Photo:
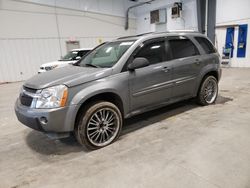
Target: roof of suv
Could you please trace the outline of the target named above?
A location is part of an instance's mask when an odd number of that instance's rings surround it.
[[[167,36],[180,35],[189,36],[187,35],[196,36],[206,36],[202,34],[197,31],[189,30],[170,30],[172,31],[160,32],[153,32],[145,33],[137,35],[130,36],[126,36],[118,38],[117,40],[132,40],[145,39],[149,39],[154,38]]]
[[[78,49],[73,49],[69,51],[89,51],[93,49],[91,48],[80,48]]]

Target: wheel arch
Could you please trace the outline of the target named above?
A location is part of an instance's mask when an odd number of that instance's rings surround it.
[[[206,77],[210,76],[214,76],[218,82],[219,80],[219,74],[217,70],[212,70],[208,71],[203,74],[202,75],[199,82],[199,86],[196,92],[196,97],[197,95],[200,90],[202,84]]]
[[[120,111],[122,115],[123,118],[124,116],[124,105],[122,100],[120,96],[114,92],[113,92],[107,91],[109,92],[104,92],[96,94],[92,96],[90,96],[83,101],[82,101],[78,110],[77,111],[75,118],[75,121],[74,128],[75,126],[79,120],[80,114],[84,112],[88,106],[89,105],[94,102],[99,101],[106,101],[112,103],[117,106]]]

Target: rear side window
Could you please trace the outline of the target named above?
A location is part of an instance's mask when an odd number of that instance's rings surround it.
[[[149,43],[142,47],[135,56],[134,58],[141,57],[148,59],[148,62],[149,60],[150,64],[154,64],[159,63],[165,61],[165,42],[164,40],[162,41],[158,41]]]
[[[189,39],[185,38],[175,38],[173,39],[169,39],[168,43],[169,41],[170,48],[172,52],[172,58],[175,59],[183,58],[193,56],[199,55],[199,53],[196,47]]]
[[[208,54],[215,53],[216,51],[216,50],[212,44],[210,44],[212,43],[205,38],[203,37],[195,37],[195,38],[197,41],[201,46],[207,55]]]

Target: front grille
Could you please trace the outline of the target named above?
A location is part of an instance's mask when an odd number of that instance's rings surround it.
[[[30,107],[32,103],[33,99],[32,97],[26,94],[27,93],[32,93],[32,94],[36,93],[37,90],[35,89],[29,88],[24,86],[23,89],[25,91],[21,92],[19,99],[20,97],[20,103],[25,106]]]
[[[23,93],[20,95],[20,101],[22,105],[29,107],[31,106],[33,98]]]

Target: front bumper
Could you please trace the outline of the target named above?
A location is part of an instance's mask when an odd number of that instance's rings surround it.
[[[61,133],[70,132],[74,130],[74,126],[75,120],[76,115],[77,105],[73,105],[61,108],[51,109],[35,109],[27,107],[21,104],[20,103],[18,98],[15,104],[15,112],[18,119],[21,123],[35,130],[36,130],[48,133]],[[46,119],[46,121],[43,120]]]

